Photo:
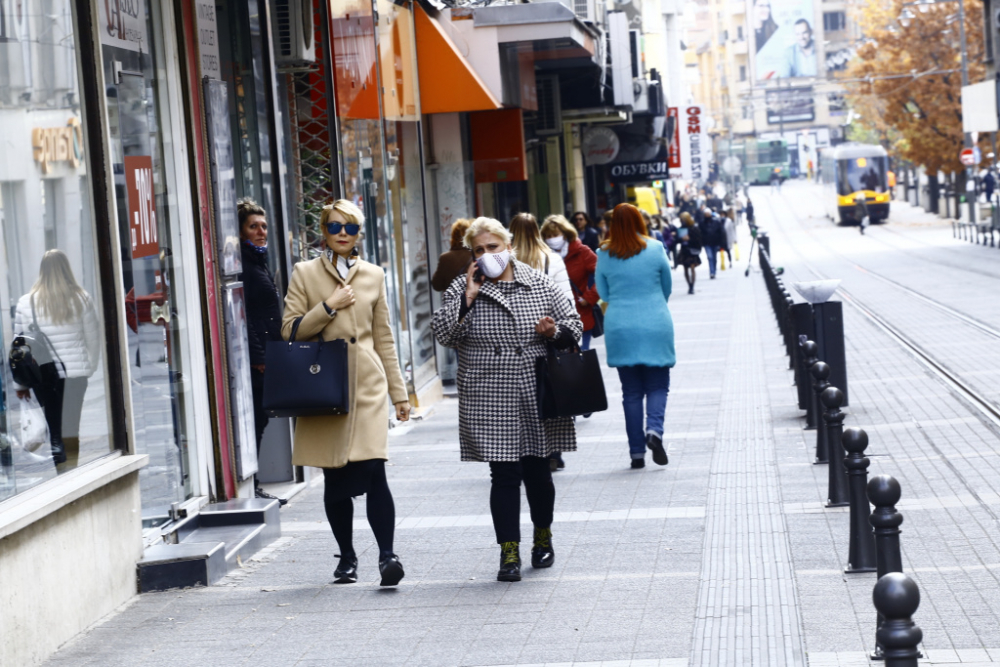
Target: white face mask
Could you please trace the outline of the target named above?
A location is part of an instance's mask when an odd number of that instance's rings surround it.
[[[506,249],[498,253],[486,253],[477,260],[479,267],[487,277],[493,279],[497,278],[503,273],[510,261],[510,252]]]
[[[554,251],[557,252],[561,252],[566,245],[566,239],[561,236],[545,239],[546,244]]]

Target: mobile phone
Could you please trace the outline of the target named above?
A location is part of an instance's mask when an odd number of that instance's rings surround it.
[[[473,281],[478,284],[482,284],[485,279],[485,275],[480,267],[478,265],[473,275]]]

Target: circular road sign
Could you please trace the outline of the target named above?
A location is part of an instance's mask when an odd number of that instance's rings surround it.
[[[723,160],[722,167],[726,174],[733,176],[740,174],[742,166],[740,158],[736,156],[728,156]]]
[[[973,148],[966,148],[961,151],[960,156],[960,160],[962,164],[968,166],[974,166],[977,162],[975,152]]]

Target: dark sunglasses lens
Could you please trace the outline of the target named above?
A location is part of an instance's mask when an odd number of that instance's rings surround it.
[[[342,228],[344,229],[349,236],[354,236],[358,234],[360,230],[360,225],[351,223],[347,224],[337,223],[327,223],[326,228],[328,233],[332,235],[339,234]]]

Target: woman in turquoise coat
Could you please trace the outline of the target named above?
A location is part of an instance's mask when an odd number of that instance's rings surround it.
[[[662,442],[665,410],[670,381],[670,368],[676,364],[673,324],[668,305],[672,284],[670,266],[662,244],[647,236],[644,221],[637,208],[629,204],[620,204],[614,208],[608,236],[597,253],[598,258],[595,276],[597,292],[608,305],[605,317],[605,341],[609,366],[617,368],[623,391],[623,403],[632,469],[645,467],[645,452],[647,448],[652,452],[653,461],[659,465],[667,465],[668,457]]]

